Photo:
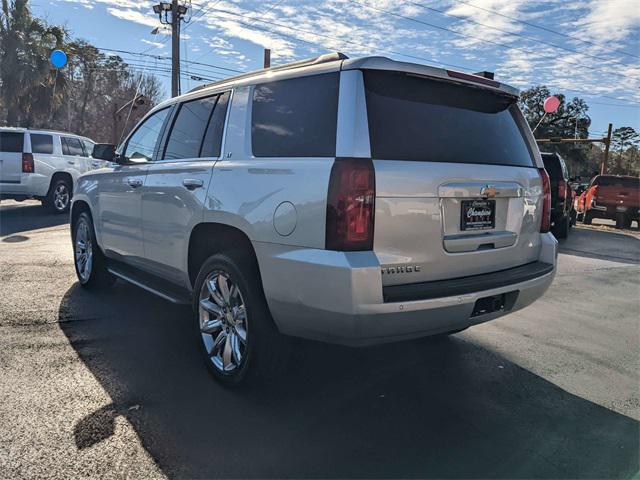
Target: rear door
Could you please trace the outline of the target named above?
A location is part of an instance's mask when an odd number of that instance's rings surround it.
[[[230,92],[222,93],[185,102],[176,107],[158,154],[158,160],[150,163],[142,192],[142,207],[145,267],[151,272],[171,280],[175,283],[189,285],[186,270],[189,237],[193,226],[202,221],[204,202],[214,166],[220,155],[223,130]]]
[[[20,132],[0,131],[0,183],[12,183],[16,184],[21,182],[22,170],[22,155],[24,143],[24,133]]]
[[[541,179],[534,156],[537,151],[513,97],[503,96],[487,90],[396,72],[364,70],[364,80],[370,141],[376,179],[376,205],[374,249],[383,267],[383,284],[388,285],[447,279],[498,271],[536,261],[540,252]]]

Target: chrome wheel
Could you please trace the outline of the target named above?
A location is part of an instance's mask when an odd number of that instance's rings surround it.
[[[199,311],[199,322],[202,339],[210,360],[217,370],[225,374],[230,374],[241,367],[246,356],[247,334],[247,318],[245,304],[239,287],[229,278],[228,274],[222,271],[214,271],[207,276],[201,288],[198,307]]]
[[[87,282],[90,278],[93,261],[93,257],[92,244],[89,226],[85,220],[80,219],[76,228],[75,243],[75,261],[78,274],[82,282]]]
[[[69,201],[70,196],[68,186],[64,183],[60,183],[56,185],[53,194],[53,199],[54,207],[59,211],[63,211],[67,208]]]

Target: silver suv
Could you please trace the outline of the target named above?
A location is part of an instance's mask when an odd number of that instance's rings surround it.
[[[170,100],[154,108],[116,151],[117,166],[80,176],[72,207],[72,233],[78,279],[85,288],[110,284],[117,276],[173,302],[191,302],[195,311],[194,329],[206,362],[215,377],[227,384],[276,372],[286,357],[288,335],[357,346],[456,332],[528,306],[543,294],[554,278],[557,242],[549,231],[550,200],[549,181],[532,134],[517,106],[517,90],[488,78],[377,57],[350,59],[339,53],[231,78]]]

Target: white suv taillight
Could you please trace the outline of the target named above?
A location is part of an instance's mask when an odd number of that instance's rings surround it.
[[[551,193],[550,180],[548,174],[544,168],[540,168],[539,172],[542,182],[543,203],[542,207],[542,220],[540,230],[541,233],[545,233],[550,230],[551,222]]]
[[[34,161],[33,154],[29,153],[23,153],[22,156],[22,172],[25,173],[34,173]]]
[[[330,176],[327,203],[326,226],[326,249],[341,251],[361,251],[373,249],[373,240],[375,205],[375,176],[373,164],[371,159],[352,158],[336,158]]]

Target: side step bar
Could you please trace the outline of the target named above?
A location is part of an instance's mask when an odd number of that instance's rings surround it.
[[[174,304],[187,305],[191,304],[191,295],[187,290],[154,276],[115,261],[110,260],[106,269],[116,277],[147,291]]]

